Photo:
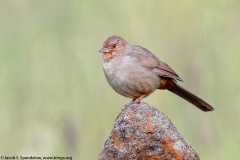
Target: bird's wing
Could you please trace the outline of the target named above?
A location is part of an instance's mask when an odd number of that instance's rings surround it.
[[[173,69],[168,66],[170,65],[168,65],[160,59],[155,56],[155,55],[145,48],[144,48],[140,46],[134,46],[135,49],[131,51],[130,55],[136,58],[137,58],[137,60],[141,65],[141,66],[145,67],[149,69],[151,69],[158,75],[162,77],[166,77],[175,79],[181,81],[183,81],[176,73]]]

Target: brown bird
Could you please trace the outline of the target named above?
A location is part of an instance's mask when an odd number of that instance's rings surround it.
[[[176,94],[184,99],[188,101],[203,111],[210,111],[214,110],[214,108],[197,96],[177,84],[177,81],[182,81],[182,79],[178,76],[174,70],[170,68],[167,64],[157,57],[147,49],[137,45],[128,44],[124,39],[118,36],[111,36],[104,42],[103,47],[99,52],[103,53],[103,68],[107,81],[116,92],[123,96],[133,99],[132,103],[139,103],[143,98],[147,96],[153,92],[157,89],[166,89]]]

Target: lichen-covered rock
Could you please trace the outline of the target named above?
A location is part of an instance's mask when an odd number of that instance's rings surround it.
[[[197,154],[189,144],[184,140],[168,117],[164,114],[155,108],[150,106],[144,102],[139,104],[133,104],[125,107],[116,120],[114,127],[110,135],[107,139],[105,143],[104,147],[99,156],[98,160],[160,160],[198,160],[199,158]]]

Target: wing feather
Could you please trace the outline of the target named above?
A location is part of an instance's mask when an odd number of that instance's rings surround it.
[[[162,77],[167,77],[172,78],[176,80],[183,81],[172,68],[163,61],[157,57],[151,52],[145,48],[144,48],[140,46],[135,45],[131,45],[131,50],[129,50],[129,55],[133,57],[137,58],[138,62],[143,66],[149,69],[151,69],[157,74]]]

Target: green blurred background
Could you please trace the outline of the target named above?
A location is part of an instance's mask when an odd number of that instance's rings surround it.
[[[92,160],[97,158],[113,126],[115,118],[121,110],[122,106],[130,101],[114,92],[105,79],[102,69],[102,55],[98,51],[108,36],[117,35],[124,37],[129,43],[136,44],[146,47],[170,65],[180,76],[185,82],[180,84],[195,93],[211,104],[215,108],[214,112],[204,113],[178,97],[167,91],[157,91],[143,101],[157,108],[168,115],[183,136],[199,154],[201,159],[214,160],[236,159],[240,158],[240,87],[240,0],[214,0],[210,1],[176,0],[155,0],[151,1],[137,0],[126,0],[116,1],[104,0],[100,1],[86,0],[20,0],[0,0],[0,132],[0,155],[13,156],[71,156],[75,159],[86,160]]]

